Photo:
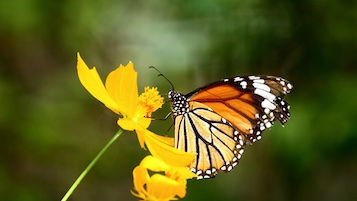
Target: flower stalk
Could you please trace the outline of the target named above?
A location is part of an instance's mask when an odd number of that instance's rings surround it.
[[[123,132],[122,128],[121,130],[120,128],[119,130],[112,138],[103,148],[91,162],[81,174],[72,185],[70,188],[61,200],[62,201],[67,201],[67,200],[83,179],[91,169],[96,163],[99,159],[112,144]]]

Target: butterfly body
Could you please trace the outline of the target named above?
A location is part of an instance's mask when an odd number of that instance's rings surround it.
[[[172,102],[171,106],[175,127],[175,147],[183,151],[197,153],[197,157],[189,166],[192,172],[197,173],[198,179],[214,177],[219,171],[228,172],[237,165],[244,151],[245,145],[253,143],[261,139],[261,135],[264,130],[271,127],[277,118],[283,125],[287,122],[290,116],[289,110],[291,106],[280,97],[290,92],[292,85],[286,80],[282,78],[271,76],[245,76],[223,79],[199,88],[186,95],[170,90],[168,96]]]

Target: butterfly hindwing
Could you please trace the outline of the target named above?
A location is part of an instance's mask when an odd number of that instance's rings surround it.
[[[175,121],[175,144],[176,148],[189,152],[197,153],[198,154],[196,158],[191,164],[189,168],[198,175],[198,179],[203,178],[209,178],[215,176],[218,171],[229,171],[238,164],[240,158],[244,150],[244,142],[238,131],[228,122],[223,118],[205,105],[197,102],[192,101],[190,104],[191,111],[183,115],[176,116]]]

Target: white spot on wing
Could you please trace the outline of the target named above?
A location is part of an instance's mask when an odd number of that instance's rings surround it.
[[[252,81],[255,83],[262,83],[262,84],[266,82],[262,79],[257,79]]]
[[[243,78],[239,77],[235,77],[234,80],[234,82],[238,82],[243,80]]]
[[[288,82],[287,86],[290,90],[291,89],[294,87],[289,83]]]
[[[260,79],[260,77],[254,76],[249,76],[247,77],[251,80]]]
[[[271,101],[272,103],[276,98],[276,96],[268,92],[261,89],[255,89],[254,93],[263,97],[264,98],[265,98]]]
[[[260,83],[254,83],[252,84],[255,88],[264,90],[265,91],[270,92],[270,87],[264,84]]]
[[[267,99],[263,99],[265,100],[261,103],[261,106],[264,108],[269,108],[267,109],[272,110],[276,109],[276,106],[268,100]],[[269,111],[265,112],[268,113],[268,112]]]
[[[264,112],[265,114],[269,114],[270,113],[270,109],[266,107],[263,106],[263,102],[262,105],[263,109],[264,107]],[[266,100],[266,99],[265,98],[265,100]]]
[[[269,122],[268,122],[265,124],[266,128],[269,128],[273,125]]]
[[[227,123],[226,119],[222,118],[221,120],[223,123]]]
[[[247,82],[246,81],[242,81],[240,84],[244,90],[247,86]]]

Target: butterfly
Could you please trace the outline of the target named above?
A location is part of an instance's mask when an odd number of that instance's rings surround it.
[[[210,178],[214,177],[219,172],[229,172],[238,164],[244,151],[245,145],[253,143],[261,139],[263,131],[269,128],[274,124],[275,120],[279,120],[282,125],[286,123],[290,116],[290,106],[282,97],[290,92],[293,87],[289,81],[280,77],[270,76],[243,76],[223,79],[209,84],[199,88],[185,95],[178,92],[173,89],[169,91],[168,96],[171,100],[171,108],[174,121],[174,135],[176,148],[187,152],[198,153],[195,159],[189,166],[190,170],[197,174],[197,179]]]

